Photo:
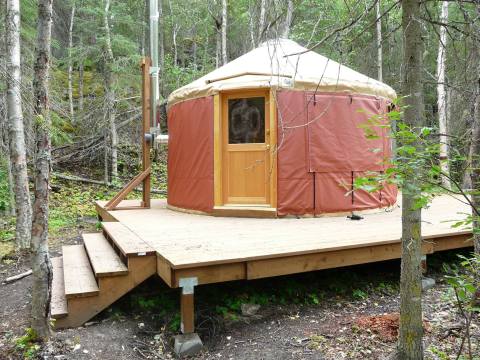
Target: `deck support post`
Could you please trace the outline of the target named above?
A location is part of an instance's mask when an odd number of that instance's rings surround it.
[[[195,277],[190,277],[188,278],[179,278],[179,285],[182,289],[181,296],[181,301],[180,305],[181,311],[181,333],[186,334],[194,333],[194,288],[198,283],[198,279]]]
[[[203,344],[199,336],[194,331],[194,288],[198,283],[198,277],[179,278],[179,285],[182,289],[180,302],[181,312],[181,330],[182,334],[175,337],[174,349],[176,354],[181,357],[194,355],[200,351],[203,347]]]

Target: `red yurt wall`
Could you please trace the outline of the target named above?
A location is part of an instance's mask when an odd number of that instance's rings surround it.
[[[385,113],[387,104],[385,100],[369,96],[324,93],[317,94],[295,91],[278,91],[277,95],[278,113],[278,215],[313,213],[317,214],[367,209],[392,205],[396,202],[397,189],[393,186],[387,185],[381,191],[374,193],[358,190],[351,194],[345,195],[351,190],[354,179],[366,171],[384,171],[386,167],[385,160],[391,156],[390,142],[384,128],[376,128],[378,138],[374,140],[366,139],[364,131],[360,125],[365,124],[372,115]]]
[[[168,147],[173,150],[168,152],[168,204],[183,208],[210,212],[213,208],[214,199],[213,184],[214,169],[213,162],[213,119],[214,115],[213,96],[184,101],[173,105],[168,111],[168,124],[169,136]]]

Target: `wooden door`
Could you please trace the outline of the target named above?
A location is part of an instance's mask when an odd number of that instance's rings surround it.
[[[269,91],[256,91],[222,95],[222,195],[224,205],[270,205],[270,186],[271,176],[269,176],[270,164],[270,116]]]

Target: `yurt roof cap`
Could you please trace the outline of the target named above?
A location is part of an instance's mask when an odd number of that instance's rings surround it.
[[[169,106],[185,100],[212,95],[222,91],[238,89],[273,88],[281,88],[297,90],[329,92],[343,92],[354,94],[372,95],[392,99],[396,97],[395,91],[387,85],[360,73],[306,48],[291,40],[285,39],[277,39],[264,42],[258,47],[189,84],[182,87],[171,93],[168,100]]]

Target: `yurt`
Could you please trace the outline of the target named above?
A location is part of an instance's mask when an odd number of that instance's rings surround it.
[[[172,93],[168,100],[168,206],[173,209],[216,215],[237,216],[257,216],[316,215],[351,212],[392,206],[396,202],[397,190],[393,185],[386,184],[380,191],[373,193],[353,189],[354,179],[366,173],[385,171],[391,154],[391,142],[387,126],[375,126],[376,136],[366,138],[365,129],[371,119],[382,119],[396,94],[392,88],[312,51],[290,40],[270,40],[253,50]]]

